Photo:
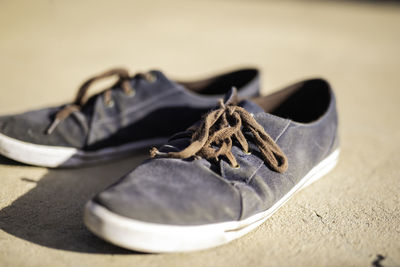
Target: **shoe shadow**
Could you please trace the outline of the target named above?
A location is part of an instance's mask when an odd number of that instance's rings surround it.
[[[0,155],[0,165],[18,166],[26,166],[23,164],[18,162]]]
[[[44,246],[57,249],[77,252],[103,254],[132,254],[133,252],[112,245],[98,238],[86,229],[83,223],[83,210],[85,203],[100,191],[116,181],[123,175],[137,166],[148,156],[147,152],[141,152],[130,158],[97,166],[74,169],[51,169],[38,181],[32,179],[28,176],[18,178],[27,183],[36,183],[35,187],[17,199],[10,205],[0,210],[0,229],[19,238]],[[13,161],[0,157],[0,164],[9,165],[20,165]]]

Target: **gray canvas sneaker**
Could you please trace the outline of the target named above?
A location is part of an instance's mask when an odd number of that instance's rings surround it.
[[[337,130],[338,125],[335,98],[329,84],[320,78],[295,84],[268,96],[240,101],[237,105],[234,95],[229,95],[214,109],[204,116],[202,120],[186,131],[173,136],[165,146],[151,149],[152,159],[147,160],[125,176],[118,182],[96,196],[85,207],[84,222],[91,231],[100,237],[116,245],[133,250],[149,252],[178,252],[204,249],[220,245],[242,236],[261,224],[291,197],[296,192],[320,178],[334,167],[338,159],[339,145]]]
[[[239,95],[246,97],[259,95],[259,75],[258,70],[249,68],[223,74],[203,80],[190,82],[181,82],[168,79],[161,71],[153,71],[132,76],[124,69],[113,69],[89,79],[80,88],[74,102],[61,106],[41,109],[19,114],[0,117],[0,154],[17,161],[29,164],[48,167],[69,167],[95,163],[127,155],[137,150],[163,144],[172,134],[185,129],[194,123],[234,86],[238,87]],[[96,81],[109,77],[115,77],[119,79],[115,85],[101,93],[88,98],[88,91]]]

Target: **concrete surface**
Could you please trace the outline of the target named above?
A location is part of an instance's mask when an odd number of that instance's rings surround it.
[[[366,3],[339,1],[162,1],[74,1],[46,0],[28,1],[0,0],[0,113],[5,114],[63,102],[72,98],[78,85],[89,76],[113,66],[128,66],[133,72],[158,68],[177,78],[197,77],[243,65],[258,65],[264,73],[263,92],[267,93],[285,84],[311,76],[324,76],[332,82],[338,96],[341,125],[341,159],[335,170],[321,180],[298,194],[263,225],[243,238],[221,247],[193,253],[164,255],[137,254],[109,245],[90,234],[82,224],[82,207],[91,196],[137,165],[147,155],[143,154],[124,160],[92,168],[69,170],[51,170],[20,165],[4,158],[0,158],[0,266],[261,266],[400,266],[400,211],[399,204],[400,124],[400,7],[392,4],[376,5]]]

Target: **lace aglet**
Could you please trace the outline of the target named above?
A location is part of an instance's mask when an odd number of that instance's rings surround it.
[[[49,135],[54,131],[57,126],[61,121],[60,119],[55,119],[49,127],[46,132],[47,135]]]
[[[150,149],[150,157],[153,158],[158,157],[156,156],[164,157],[168,155],[168,153],[162,152],[160,152],[156,147],[152,147],[154,148]]]

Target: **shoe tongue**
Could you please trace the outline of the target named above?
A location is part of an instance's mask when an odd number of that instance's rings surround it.
[[[182,87],[182,86],[178,84],[178,83],[171,79],[167,77],[164,73],[159,70],[152,70],[148,72],[155,74],[156,75],[158,80],[162,81],[164,84],[168,84],[174,88],[178,88]]]
[[[239,106],[243,108],[250,113],[254,114],[263,113],[265,112],[264,109],[255,103],[249,100],[242,100],[242,101],[238,103],[238,107]]]
[[[223,101],[225,105],[232,104],[234,105],[237,104],[238,101],[237,90],[235,87],[232,87],[225,95],[223,99]]]
[[[161,152],[168,152],[179,151],[187,147],[191,142],[191,134],[188,132],[181,132],[183,133],[178,133],[172,137],[171,138],[166,145],[162,146],[160,149]],[[255,115],[255,114],[264,113],[265,111],[259,106],[253,102],[248,100],[241,100],[237,105],[243,108],[249,112]],[[235,89],[233,89],[225,95],[224,100],[225,103],[230,103],[228,102],[234,101],[235,93],[234,94]]]
[[[248,111],[249,113],[256,114],[263,112],[265,112],[262,108],[253,102],[249,100],[243,100],[239,102],[238,99],[237,93],[237,89],[234,87],[232,87],[225,95],[223,101],[226,104],[224,105],[231,104],[236,104],[241,107]]]

